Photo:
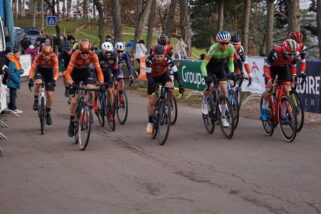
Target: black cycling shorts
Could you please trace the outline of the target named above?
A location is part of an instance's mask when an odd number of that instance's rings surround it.
[[[225,69],[225,62],[223,61],[216,62],[212,61],[210,61],[207,66],[208,77],[211,77],[214,81],[214,77],[211,76],[214,76],[215,74],[215,79],[219,81],[219,82],[223,81],[227,81],[227,79]]]
[[[284,66],[282,67],[270,67],[271,74],[272,80],[273,82],[274,80],[276,75],[278,75],[278,81],[282,82],[286,82],[291,81],[290,73],[289,68],[289,66]],[[267,84],[267,80],[265,77],[265,81]]]
[[[164,74],[160,76],[156,76],[152,77],[153,81],[154,82],[148,82],[148,95],[150,95],[154,93],[156,89],[155,84],[156,83],[161,83],[164,87],[167,82],[172,82],[172,80],[169,74],[169,72],[167,72],[165,73]]]
[[[91,70],[90,68],[78,69],[80,68],[74,68],[71,74],[71,76],[75,84],[76,82],[77,86],[80,82],[83,82],[84,85],[86,85],[90,84],[95,85],[98,83],[97,79],[97,75],[95,70]],[[71,90],[68,92],[72,95],[76,93],[76,91],[75,90]]]
[[[53,72],[53,68],[44,68],[40,66],[38,66],[35,72],[34,80],[40,79],[44,81],[45,83],[45,90],[48,91],[54,91],[54,87],[52,86],[53,80],[54,82],[53,76],[54,78]]]
[[[102,70],[104,77],[104,83],[107,83],[107,88],[112,88],[113,83],[111,70],[109,69],[102,69]]]

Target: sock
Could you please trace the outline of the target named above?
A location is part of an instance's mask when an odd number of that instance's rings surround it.
[[[264,99],[263,100],[262,105],[262,109],[267,109],[267,108],[269,101],[268,101]]]
[[[74,116],[72,116],[74,115],[70,116],[70,121],[72,122],[74,120]]]
[[[148,116],[149,120],[149,123],[153,123],[153,117],[152,116]]]
[[[51,109],[51,107],[46,107],[46,112],[49,113],[50,113]]]
[[[207,97],[203,96],[202,100],[202,104],[207,104]]]
[[[222,116],[225,117],[226,109],[226,105],[224,104],[220,104],[221,112],[222,112]]]

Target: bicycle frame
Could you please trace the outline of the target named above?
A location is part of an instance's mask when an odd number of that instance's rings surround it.
[[[272,89],[272,91],[269,100],[270,98],[270,102],[273,116],[273,122],[275,123],[279,122],[279,120],[278,116],[279,110],[277,106],[281,103],[281,99],[285,94],[282,85],[279,83],[275,83],[273,87],[277,89],[276,90]],[[283,109],[284,108],[283,105],[279,105],[281,106],[281,112],[284,112]],[[275,101],[274,99],[274,92],[277,96]],[[288,106],[285,107],[288,108]]]

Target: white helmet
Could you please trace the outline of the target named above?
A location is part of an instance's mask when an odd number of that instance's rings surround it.
[[[219,42],[230,42],[231,38],[231,36],[229,32],[225,31],[219,31],[216,36],[216,41]]]
[[[115,45],[115,49],[120,51],[124,51],[125,49],[125,45],[121,42],[117,42]]]
[[[102,43],[101,47],[102,51],[107,51],[112,52],[114,48],[113,47],[112,43],[108,42],[103,42],[105,43]]]

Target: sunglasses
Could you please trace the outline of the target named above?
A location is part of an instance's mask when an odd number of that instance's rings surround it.
[[[81,52],[82,55],[89,55],[89,52],[85,51],[86,52]]]
[[[117,53],[123,53],[125,51],[122,51],[118,50]]]
[[[296,54],[297,53],[293,53],[287,52],[286,55],[289,56],[295,56]]]
[[[229,42],[221,42],[218,44],[223,45],[229,45]]]
[[[110,51],[105,51],[105,54],[112,54],[112,52]]]

